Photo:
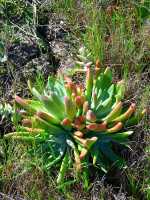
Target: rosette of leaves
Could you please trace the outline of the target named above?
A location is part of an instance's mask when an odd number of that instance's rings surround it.
[[[24,99],[18,96],[15,97],[15,102],[17,107],[23,109],[20,114],[22,118],[21,126],[15,132],[5,135],[5,138],[10,138],[24,142],[29,143],[34,146],[34,151],[38,152],[44,160],[44,166],[46,170],[54,166],[60,166],[60,171],[57,180],[59,184],[63,181],[65,173],[68,169],[70,165],[73,165],[78,172],[84,171],[84,166],[88,166],[92,164],[98,167],[106,173],[111,165],[115,163],[117,167],[122,167],[124,164],[124,160],[113,149],[114,144],[124,145],[127,146],[128,142],[128,136],[133,133],[126,128],[138,123],[144,115],[145,111],[136,113],[136,106],[133,102],[128,107],[124,106],[123,102],[125,91],[125,84],[123,80],[115,83],[113,83],[111,69],[107,67],[104,72],[101,72],[100,63],[97,59],[95,67],[91,67],[88,63],[85,71],[86,75],[85,86],[73,83],[71,79],[60,74],[59,74],[57,78],[49,77],[47,85],[41,94],[39,91],[28,82],[29,87],[33,95],[33,99]]]

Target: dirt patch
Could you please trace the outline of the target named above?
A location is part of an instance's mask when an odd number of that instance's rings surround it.
[[[26,64],[31,61],[31,60],[40,56],[40,50],[36,44],[32,44],[23,43],[19,44],[14,44],[10,47],[8,49],[8,59],[12,64],[17,66],[18,67],[24,66]]]
[[[45,41],[48,47],[49,48],[50,48],[54,56],[58,61],[59,59],[59,66],[62,67],[66,66],[69,67],[73,66],[74,62],[73,56],[73,52],[74,52],[77,46],[77,42],[75,39],[71,38],[71,33],[70,26],[67,21],[65,17],[61,14],[59,15],[55,13],[49,13],[48,16],[48,21],[47,19],[48,24],[38,26],[37,30],[38,32]]]
[[[16,32],[17,35],[19,35],[21,41],[18,43],[15,42],[8,45],[7,48],[7,58],[8,58],[6,62],[1,64],[0,69],[0,99],[6,99],[10,100],[14,94],[16,92],[22,96],[27,96],[28,94],[26,85],[27,79],[32,78],[33,82],[38,73],[41,73],[47,80],[48,75],[52,73],[56,73],[57,69],[60,67],[71,67],[74,65],[73,52],[76,49],[74,48],[76,41],[74,40],[69,41],[70,34],[70,30],[66,20],[62,15],[57,15],[50,11],[45,14],[45,19],[39,17],[39,23],[37,26],[37,36],[38,40],[30,35],[24,35],[22,32],[21,34]],[[42,41],[43,47],[40,46],[39,40]]]

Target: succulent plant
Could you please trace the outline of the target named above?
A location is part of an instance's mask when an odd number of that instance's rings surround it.
[[[100,63],[98,59],[94,67],[89,64],[86,65],[86,75],[85,86],[76,84],[69,78],[59,73],[57,78],[49,77],[47,85],[43,93],[39,93],[37,89],[28,81],[28,85],[33,95],[33,99],[24,99],[18,96],[15,96],[15,102],[18,107],[22,109],[20,113],[22,120],[20,128],[15,132],[6,134],[5,139],[12,138],[19,141],[34,144],[34,148],[45,158],[44,164],[45,170],[57,165],[60,166],[60,172],[57,179],[57,183],[62,183],[64,176],[69,164],[74,162],[75,169],[79,172],[84,171],[84,165],[91,163],[99,168],[106,173],[110,166],[115,163],[117,167],[122,167],[124,164],[124,160],[112,148],[116,144],[128,146],[128,136],[134,132],[128,130],[127,127],[138,123],[144,115],[145,111],[144,109],[141,113],[136,114],[136,107],[135,103],[131,103],[128,108],[123,102],[125,91],[125,84],[123,80],[113,83],[111,69],[107,67],[104,72],[101,72]]]
[[[78,54],[77,52],[76,60],[73,66],[74,67],[67,67],[63,73],[64,73],[68,76],[72,77],[74,75],[78,73],[84,73],[85,71],[85,66],[91,64],[92,64],[91,59],[91,54],[85,46],[81,46],[79,49]],[[63,68],[59,69],[60,71],[64,69],[61,69]]]

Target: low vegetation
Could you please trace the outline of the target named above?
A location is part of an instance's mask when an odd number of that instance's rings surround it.
[[[68,200],[75,199],[140,199],[150,200],[150,178],[149,174],[150,162],[150,130],[149,126],[150,102],[150,72],[149,68],[150,62],[150,1],[108,1],[92,0],[75,1],[71,0],[57,1],[20,1],[1,0],[0,5],[1,26],[0,39],[0,199],[31,199],[43,200],[64,199]]]

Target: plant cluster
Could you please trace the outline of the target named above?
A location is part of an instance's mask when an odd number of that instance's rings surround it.
[[[10,133],[5,135],[6,139],[11,138],[20,141],[32,144],[36,152],[39,153],[44,160],[44,168],[48,169],[54,166],[60,166],[60,171],[58,175],[57,182],[58,184],[62,183],[66,172],[70,163],[73,164],[77,172],[81,172],[84,171],[84,167],[93,164],[106,173],[111,165],[115,163],[117,167],[122,167],[124,164],[124,160],[117,154],[117,150],[113,148],[114,144],[124,145],[127,146],[128,138],[133,132],[126,129],[126,128],[139,122],[145,113],[145,109],[141,113],[136,113],[136,107],[135,103],[131,103],[128,108],[122,101],[125,93],[125,84],[123,80],[116,82],[112,81],[112,74],[111,70],[108,66],[103,73],[98,59],[94,67],[90,64],[86,64],[85,69],[86,76],[85,85],[75,84],[71,79],[60,72],[57,78],[49,77],[47,85],[42,93],[32,86],[31,82],[29,80],[28,85],[30,90],[33,95],[33,99],[24,99],[18,96],[15,96],[15,106],[20,109],[19,114],[21,117],[21,125],[18,126],[16,132]]]

